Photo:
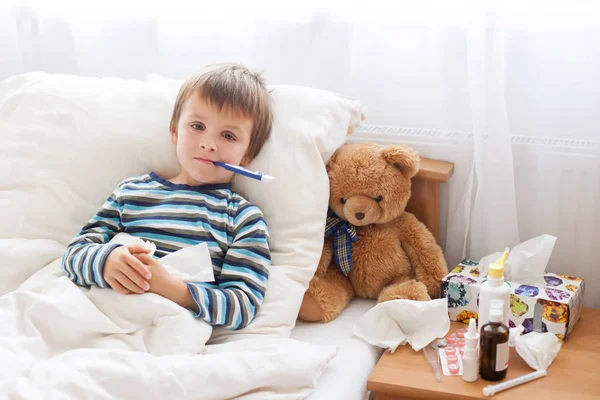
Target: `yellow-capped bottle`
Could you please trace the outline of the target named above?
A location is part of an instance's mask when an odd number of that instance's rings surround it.
[[[510,295],[511,289],[508,283],[504,279],[504,265],[510,249],[506,248],[502,256],[488,267],[488,272],[487,279],[480,285],[478,315],[478,325],[481,335],[481,327],[489,322],[489,314],[492,300],[500,300],[504,302],[502,323],[509,327],[510,303]]]

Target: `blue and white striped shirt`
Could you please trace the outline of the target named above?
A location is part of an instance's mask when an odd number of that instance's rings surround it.
[[[110,287],[103,277],[103,267],[108,254],[119,245],[106,245],[120,231],[155,243],[157,249],[153,257],[158,258],[182,248],[203,242],[207,243],[212,259],[215,281],[210,283],[194,282],[187,283],[189,290],[200,311],[196,316],[203,319],[212,325],[233,329],[243,328],[253,319],[263,301],[268,278],[271,258],[268,242],[268,230],[260,209],[232,191],[230,183],[194,186],[171,183],[154,173],[129,178],[120,183],[98,212],[83,228],[68,246],[62,260],[62,265],[67,277],[75,283],[82,286],[96,285],[102,288]]]

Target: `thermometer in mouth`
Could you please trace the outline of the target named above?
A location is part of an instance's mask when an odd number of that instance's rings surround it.
[[[243,167],[229,164],[227,163],[215,161],[213,164],[220,167],[224,168],[235,173],[255,179],[261,181],[269,181],[274,179],[272,176],[259,172],[249,170]]]

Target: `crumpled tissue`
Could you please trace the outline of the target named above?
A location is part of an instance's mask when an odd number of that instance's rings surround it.
[[[353,334],[368,343],[389,350],[393,353],[399,345],[410,344],[415,351],[419,351],[437,338],[445,336],[451,327],[448,313],[447,298],[428,301],[418,301],[401,299],[388,301],[378,304],[363,315],[353,328]]]
[[[509,253],[504,265],[504,274],[505,280],[544,287],[545,283],[543,276],[548,263],[556,241],[556,237],[551,235],[546,234],[531,239],[521,243],[512,248]],[[479,265],[482,277],[487,276],[488,267],[502,256],[503,252],[497,252],[481,258]]]
[[[160,258],[160,262],[172,277],[188,282],[214,282],[214,273],[211,259],[207,244],[203,242],[197,245],[186,247]],[[113,237],[109,243],[116,243],[124,245],[142,245],[151,251],[148,255],[153,255],[156,250],[156,245],[150,241],[146,241],[138,237],[132,236],[126,233],[119,233]]]
[[[530,367],[535,370],[546,370],[550,365],[560,351],[562,344],[554,333],[548,332],[542,333],[534,331],[521,335],[525,328],[521,325],[517,327],[510,329],[510,336],[511,345],[514,345],[517,352]]]

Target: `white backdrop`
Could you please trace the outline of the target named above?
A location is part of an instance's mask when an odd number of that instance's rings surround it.
[[[444,195],[444,250],[451,265],[464,256],[477,258],[546,232],[559,238],[548,270],[582,276],[588,281],[587,304],[600,308],[600,282],[595,241],[600,235],[600,214],[595,207],[600,198],[600,94],[600,10],[594,1],[492,1],[404,1],[384,8],[379,1],[362,2],[361,7],[350,7],[339,1],[307,1],[284,8],[273,2],[228,1],[222,5],[206,2],[175,0],[156,7],[141,1],[105,1],[100,4],[60,0],[52,1],[18,1],[0,7],[0,78],[35,70],[83,75],[144,79],[147,72],[180,79],[208,62],[235,61],[263,71],[269,83],[309,85],[360,98],[367,108],[367,124],[454,132],[452,151],[430,144],[411,143],[423,154],[456,162],[456,172]],[[526,147],[515,146],[515,137],[525,137]]]

